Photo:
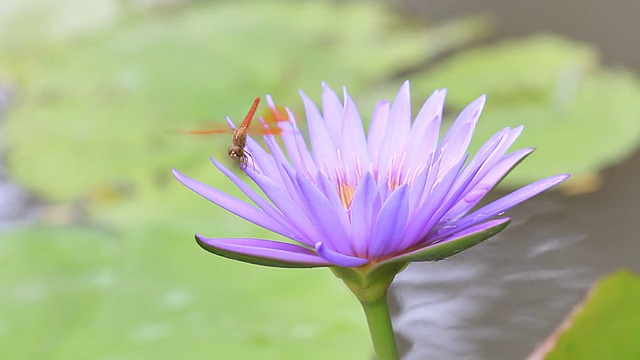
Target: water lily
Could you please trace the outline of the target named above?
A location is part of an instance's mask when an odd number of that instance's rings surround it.
[[[287,242],[250,238],[210,238],[196,234],[197,243],[207,251],[229,258],[261,265],[281,267],[330,267],[349,287],[363,304],[370,326],[378,328],[372,335],[378,359],[393,359],[397,356],[385,299],[387,288],[397,273],[412,261],[431,261],[445,258],[479,243],[504,229],[511,219],[503,214],[512,207],[564,181],[570,175],[558,175],[537,181],[477,209],[478,202],[516,165],[534,150],[529,148],[506,153],[522,131],[522,127],[505,128],[488,139],[472,158],[467,152],[477,121],[485,104],[485,96],[478,98],[464,109],[439,141],[439,135],[446,91],[438,89],[429,97],[413,120],[411,109],[409,82],[405,82],[393,102],[380,101],[374,110],[366,133],[356,106],[345,89],[342,101],[327,85],[322,88],[322,111],[301,91],[309,133],[307,142],[298,128],[294,114],[288,112],[288,121],[281,124],[283,149],[274,135],[264,136],[268,151],[250,138],[246,146],[252,162],[243,170],[262,192],[257,192],[242,179],[213,158],[212,163],[235,184],[252,203],[236,198],[175,171],[176,178],[187,187],[210,201],[247,220],[292,240]],[[268,105],[276,111],[271,98],[267,97]]]

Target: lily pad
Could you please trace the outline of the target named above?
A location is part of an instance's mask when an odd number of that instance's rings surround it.
[[[199,249],[192,241],[178,241],[188,229],[178,226],[173,225],[149,224],[142,230],[122,234],[58,227],[41,227],[12,234],[2,234],[0,245],[0,260],[3,270],[0,274],[0,307],[3,315],[0,321],[0,347],[5,358],[160,359],[190,358],[253,359],[316,359],[337,358],[348,359],[367,358],[372,353],[365,320],[358,303],[347,289],[328,270],[296,271],[251,266],[212,256]]]
[[[633,152],[640,144],[640,81],[630,72],[601,68],[595,50],[585,45],[556,37],[540,36],[527,39],[511,40],[462,52],[423,74],[412,84],[420,89],[444,87],[449,89],[447,104],[455,109],[460,109],[482,93],[488,94],[487,105],[479,123],[472,147],[477,148],[494,133],[507,126],[512,127],[524,124],[526,129],[512,148],[536,147],[537,151],[503,181],[510,186],[521,185],[545,176],[561,173],[570,173],[577,177],[599,171],[620,161]],[[454,115],[457,111],[450,111],[449,115]]]
[[[225,155],[229,140],[227,136],[202,137],[166,135],[167,130],[205,128],[215,123],[224,124],[225,114],[237,121],[243,117],[254,96],[270,93],[282,104],[301,104],[296,89],[320,89],[321,80],[341,86],[346,83],[355,94],[376,79],[400,67],[411,66],[474,37],[478,23],[455,23],[436,28],[398,26],[403,23],[383,6],[369,3],[348,3],[275,1],[271,2],[201,2],[184,5],[168,11],[127,12],[121,8],[108,24],[52,45],[39,47],[39,52],[25,50],[12,53],[10,62],[0,65],[3,71],[14,75],[19,91],[19,102],[10,115],[3,133],[11,150],[8,160],[12,175],[33,190],[55,200],[76,199],[119,182],[129,183],[136,188],[164,181],[170,176],[168,170],[173,166],[186,170],[207,165],[207,156],[213,154]],[[25,20],[16,24],[10,33],[18,33],[32,25]],[[0,35],[0,42],[13,43],[8,35]]]
[[[640,344],[638,340],[640,333],[640,311],[637,306],[640,301],[640,277],[628,271],[619,271],[599,281],[592,289],[583,303],[576,307],[558,330],[553,334],[530,360],[539,359],[553,360],[576,359],[621,359],[640,359]]]

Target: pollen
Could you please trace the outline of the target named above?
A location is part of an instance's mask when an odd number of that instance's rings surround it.
[[[343,183],[338,185],[338,190],[339,196],[343,205],[345,209],[349,209],[354,196],[355,188],[356,187]]]

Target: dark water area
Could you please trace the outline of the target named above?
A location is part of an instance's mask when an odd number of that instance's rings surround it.
[[[507,213],[514,221],[505,231],[489,241],[447,260],[434,263],[414,263],[398,277],[392,292],[396,307],[394,320],[397,332],[403,337],[405,359],[523,359],[555,329],[576,303],[580,301],[593,283],[606,274],[621,268],[628,268],[640,272],[640,215],[637,205],[640,201],[640,192],[636,189],[640,181],[640,153],[636,153],[631,159],[604,172],[602,188],[598,192],[577,196],[566,197],[559,192],[549,192],[520,205]]]
[[[525,36],[535,33],[550,33],[561,34],[575,40],[596,44],[607,64],[624,66],[640,70],[640,41],[638,37],[640,26],[637,19],[640,12],[640,2],[633,0],[615,0],[607,1],[585,0],[566,0],[562,1],[546,0],[531,1],[521,0],[508,1],[496,0],[390,0],[402,11],[412,16],[439,22],[451,18],[472,15],[488,15],[495,21],[497,37]]]
[[[640,151],[626,160],[602,172],[602,187],[595,192],[576,196],[566,196],[556,191],[546,193],[520,205],[507,213],[514,221],[501,235],[440,263],[414,263],[397,278],[391,293],[394,310],[394,321],[404,359],[524,359],[551,333],[598,279],[615,270],[626,267],[640,273],[640,189]],[[442,21],[449,17],[482,13],[494,16],[498,25],[499,36],[519,36],[543,32],[553,32],[595,44],[607,63],[640,69],[639,25],[635,18],[640,14],[640,1],[597,2],[593,1],[524,1],[506,2],[497,0],[481,1],[462,0],[432,1],[405,0],[396,2],[413,15]]]

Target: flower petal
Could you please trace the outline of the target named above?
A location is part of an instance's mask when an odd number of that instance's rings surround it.
[[[425,189],[426,196],[424,201],[410,220],[400,241],[396,244],[396,248],[391,252],[401,251],[403,249],[410,248],[420,242],[436,223],[438,219],[434,217],[437,211],[441,208],[443,200],[450,190],[456,177],[466,160],[466,157],[460,160],[443,178],[439,183],[435,184],[431,190]]]
[[[321,242],[316,244],[316,252],[324,259],[331,262],[334,265],[342,267],[356,267],[364,265],[370,262],[369,260],[361,258],[350,256],[334,251],[330,249],[325,245]]]
[[[492,172],[498,162],[499,163],[508,149],[518,137],[521,133],[524,126],[520,126],[509,131],[505,136],[499,135],[503,132],[499,132],[493,137],[500,136],[501,139],[494,149],[485,160],[483,160],[480,168],[473,177],[472,181],[467,186],[467,188],[461,196],[462,197],[466,196],[470,191],[476,187],[478,183],[482,182],[486,175]],[[485,147],[484,144],[481,149]],[[490,143],[491,140],[487,142]]]
[[[482,96],[475,100],[462,111],[444,136],[440,144],[439,150],[443,153],[443,158],[440,172],[448,171],[466,153],[472,137],[476,124],[484,106],[486,97]]]
[[[461,216],[470,210],[492,189],[499,183],[502,178],[507,175],[510,170],[527,156],[532,153],[533,149],[521,149],[503,157],[498,163],[491,167],[487,174],[477,183],[469,185],[470,189],[465,192],[458,201],[449,211],[445,216],[452,219],[456,220]]]
[[[409,193],[407,183],[400,187],[391,193],[388,199],[384,202],[376,219],[368,249],[368,258],[372,259],[376,259],[387,256],[386,249],[394,248],[397,243],[404,232],[407,222],[409,210]]]
[[[341,200],[336,187],[334,183],[326,176],[319,171],[316,175],[316,182],[317,186],[328,200],[336,215],[340,221],[344,229],[348,231],[351,227],[351,223],[349,220],[348,215]]]
[[[339,219],[338,212],[345,211],[341,204],[339,208],[334,207],[321,191],[304,177],[298,174],[296,179],[301,191],[302,205],[306,206],[306,211],[309,216],[316,230],[324,241],[337,251],[344,254],[353,255],[349,234]]]
[[[390,165],[392,166],[392,160],[397,153],[404,153],[407,149],[403,149],[404,143],[408,140],[408,136],[411,124],[411,107],[410,90],[409,81],[403,83],[394,100],[389,113],[385,136],[384,136],[379,155],[379,162],[378,167],[381,174],[388,174]]]
[[[424,166],[424,161],[435,153],[437,147],[443,108],[446,95],[446,90],[436,90],[425,102],[417,115],[409,136],[409,159],[408,163],[410,167],[416,168]]]
[[[389,113],[390,105],[388,101],[379,101],[374,109],[369,126],[368,134],[367,138],[368,146],[372,167],[376,174],[379,167],[379,154],[386,131]]]
[[[487,220],[540,193],[562,182],[571,176],[568,174],[561,174],[537,181],[515,191],[489,204],[470,214],[465,216],[451,224],[445,229],[438,230],[438,237],[446,237],[465,229]]]
[[[256,207],[214,188],[209,186],[180,173],[176,170],[172,169],[174,176],[185,186],[201,196],[228,211],[257,225],[275,232],[283,231],[281,225],[267,214]]]
[[[207,238],[197,233],[196,238],[197,243],[204,249],[209,252],[228,258],[254,264],[274,267],[297,268],[306,268],[328,266],[334,265],[320,256],[313,251],[298,245],[267,240],[246,238]]]
[[[354,179],[363,171],[362,166],[366,166],[370,163],[367,143],[361,118],[355,104],[345,89],[343,90],[345,102],[342,123],[342,130],[340,146],[341,153],[344,161],[345,170],[351,172],[351,178]]]
[[[257,142],[249,136],[247,139],[246,147],[253,163],[247,167],[255,168],[264,174],[270,177],[278,177],[278,172],[276,167],[275,158],[269,153]],[[264,135],[265,142],[271,141],[275,141],[274,135]]]
[[[300,237],[292,238],[311,247],[322,239],[316,230],[314,225],[307,214],[305,209],[301,207],[294,197],[297,194],[293,194],[285,188],[279,185],[271,179],[263,175],[258,172],[248,168],[246,170],[247,174],[282,213],[289,223],[290,227],[302,236]]]
[[[296,238],[296,231],[289,226],[289,222],[285,218],[281,212],[274,208],[272,204],[267,201],[237,176],[213,158],[210,158],[213,164],[236,185],[239,189],[263,211],[271,217],[276,222],[281,226],[281,231],[274,231],[284,236],[292,238]]]
[[[315,164],[300,131],[295,123],[295,116],[287,109],[288,116],[291,121],[281,124],[282,131],[281,136],[291,162],[296,169],[307,174],[316,174],[316,169]]]
[[[336,163],[336,145],[330,135],[325,122],[320,113],[316,105],[301,90],[300,93],[305,109],[309,133],[314,135],[309,137],[311,147],[316,166],[326,172]]]
[[[451,237],[443,240],[434,245],[430,245],[414,251],[401,254],[386,261],[376,264],[376,268],[394,263],[405,263],[417,261],[435,261],[444,259],[476,245],[502,231],[510,223],[510,217],[487,221],[487,222],[476,225],[465,230],[456,233]]]
[[[343,105],[335,93],[324,81],[322,84],[322,109],[324,121],[334,144],[340,144],[342,126],[341,125],[343,110]]]
[[[350,209],[353,246],[356,255],[363,257],[367,255],[367,250],[369,242],[372,236],[373,227],[381,207],[381,200],[376,183],[371,172],[366,172],[356,187]]]

